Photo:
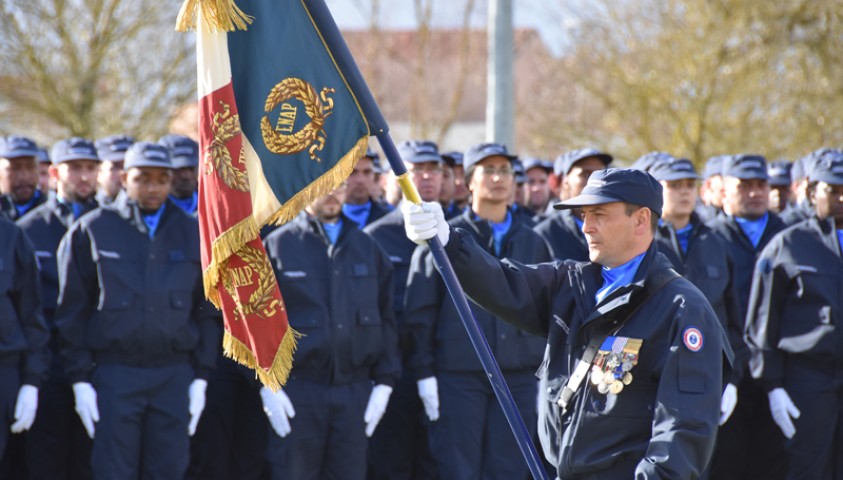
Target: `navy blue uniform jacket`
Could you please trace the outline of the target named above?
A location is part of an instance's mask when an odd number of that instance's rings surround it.
[[[754,354],[750,365],[753,377],[758,378],[767,390],[782,387],[785,376],[799,375],[800,370],[810,370],[826,376],[827,385],[835,385],[843,364],[843,330],[840,313],[843,308],[843,260],[833,219],[820,219],[813,217],[785,230],[771,240],[761,253],[756,267],[747,319],[747,340]]]
[[[577,224],[572,210],[556,211],[534,227],[535,231],[544,238],[554,259],[561,261],[569,260],[580,261],[589,261],[588,246],[580,227]]]
[[[21,383],[39,387],[44,379],[48,366],[48,357],[47,346],[49,339],[49,333],[41,309],[41,291],[39,283],[38,266],[33,247],[19,227],[0,217],[0,365],[20,367]]]
[[[217,311],[205,300],[199,255],[198,221],[168,200],[154,238],[150,241],[147,228],[135,203],[122,196],[115,202],[84,215],[72,226],[60,244],[58,253],[60,288],[55,320],[61,339],[61,351],[65,369],[71,383],[89,380],[95,364],[116,364],[141,367],[164,366],[191,362],[198,378],[207,378],[210,369],[214,367],[220,343]]]
[[[756,261],[760,252],[775,235],[787,227],[776,214],[769,212],[769,217],[767,225],[756,248],[749,240],[734,217],[723,214],[707,225],[725,240],[728,252],[734,263],[736,278],[736,284],[742,320],[746,318],[748,300],[752,282],[752,278]]]
[[[394,385],[400,375],[400,362],[393,306],[393,268],[387,256],[371,237],[359,230],[356,223],[343,216],[343,224],[335,245],[331,244],[320,222],[310,217],[297,219],[269,234],[264,242],[284,299],[290,325],[305,336],[298,340],[291,377],[332,385],[345,384],[369,378],[377,384]]]
[[[16,222],[31,240],[34,246],[40,269],[40,279],[43,295],[43,309],[45,318],[50,331],[50,341],[51,367],[54,375],[62,370],[59,353],[59,337],[54,320],[54,316],[59,290],[57,251],[60,243],[74,219],[72,207],[59,201],[53,195],[47,202],[28,212]],[[96,207],[96,202],[91,202],[86,205],[85,213]]]
[[[555,264],[526,265],[510,260],[499,261],[477,246],[467,232],[455,229],[445,249],[467,294],[477,303],[517,327],[547,337],[547,347],[539,373],[543,398],[539,407],[539,431],[545,455],[557,468],[560,479],[600,472],[615,478],[696,478],[707,465],[713,451],[722,389],[725,333],[705,297],[687,280],[680,277],[668,283],[632,313],[625,308],[654,272],[671,268],[668,260],[651,245],[643,259],[633,282],[612,292],[597,306],[593,296],[603,283],[599,265],[574,262]],[[587,380],[572,400],[572,406],[565,414],[556,404],[560,392],[584,350],[596,325],[620,320],[630,316],[617,335],[643,340],[638,363],[632,370],[635,379],[617,395],[602,395]],[[688,328],[697,328],[704,338],[698,351],[691,351],[682,339]]]
[[[53,196],[43,204],[29,211],[16,222],[24,231],[32,242],[39,262],[42,286],[44,295],[43,306],[48,323],[52,322],[59,291],[58,267],[56,254],[60,243],[70,226],[74,221],[72,209],[69,205],[60,202]],[[88,211],[96,207],[96,202],[90,202]]]
[[[409,359],[410,367],[420,379],[433,376],[439,371],[458,372],[482,372],[483,368],[473,348],[454,304],[447,292],[441,277],[435,268],[432,255],[427,247],[421,246],[415,251],[408,284],[408,294],[406,299],[404,328],[408,330],[412,344]],[[535,370],[541,362],[546,337],[529,333],[503,321],[490,312],[472,304],[471,310],[490,347],[503,371]],[[542,239],[520,220],[519,216],[513,215],[511,227],[502,240],[501,258],[511,258],[530,263],[550,262],[551,257]],[[488,252],[494,251],[491,227],[487,221],[473,219],[474,214],[469,208],[465,213],[451,220],[449,225],[461,228]]]
[[[723,239],[700,221],[696,213],[692,213],[691,222],[692,227],[687,252],[683,252],[680,246],[674,229],[670,224],[660,225],[656,233],[656,240],[659,251],[667,257],[675,270],[693,283],[706,297],[726,332],[735,356],[730,377],[728,383],[739,385],[749,358],[749,350],[744,341],[744,322],[741,314],[733,262]]]
[[[0,218],[5,218],[11,221],[15,221],[23,217],[18,212],[10,195],[0,195]],[[45,203],[48,199],[48,195],[41,193],[35,200],[27,213],[33,209]]]

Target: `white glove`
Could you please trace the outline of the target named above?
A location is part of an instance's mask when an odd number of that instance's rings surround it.
[[[419,396],[423,403],[426,414],[430,421],[436,421],[439,417],[439,408],[438,385],[437,379],[434,377],[428,377],[423,379],[418,380],[417,384]]]
[[[393,390],[392,386],[384,385],[375,385],[370,395],[368,403],[364,415],[364,421],[366,424],[366,433],[367,437],[371,437],[373,433],[384,414],[391,394]]]
[[[206,399],[207,381],[203,379],[196,379],[189,385],[189,412],[191,417],[188,428],[188,432],[189,436],[194,436],[198,423],[198,422],[205,407]]]
[[[19,390],[16,403],[14,414],[15,423],[11,424],[11,433],[20,433],[30,428],[34,422],[38,405],[38,388],[31,385],[22,385]]]
[[[91,384],[86,382],[78,382],[73,384],[73,388],[75,399],[75,409],[81,420],[90,438],[94,439],[95,431],[95,422],[99,422],[100,418],[97,403],[97,393]]]
[[[733,384],[729,383],[726,387],[721,398],[721,408],[720,406],[721,416],[719,422],[720,426],[724,425],[728,420],[732,414],[737,403],[737,387]]]
[[[277,392],[273,392],[266,387],[261,387],[260,394],[264,406],[263,408],[269,420],[272,427],[281,438],[286,437],[291,431],[291,427],[289,419],[295,417],[295,411],[291,402],[287,395],[280,388]]]
[[[796,431],[791,418],[799,418],[800,412],[791,399],[786,391],[782,388],[776,388],[768,393],[771,413],[774,420],[787,438],[792,438]]]
[[[436,235],[443,247],[447,244],[449,238],[450,228],[445,220],[441,205],[437,202],[424,202],[420,205],[415,204],[408,202],[403,202],[400,207],[404,217],[405,230],[408,238],[419,245],[426,245],[429,239]]]

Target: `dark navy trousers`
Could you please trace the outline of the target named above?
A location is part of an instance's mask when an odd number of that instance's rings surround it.
[[[75,399],[72,387],[60,372],[53,371],[39,390],[37,415],[33,426],[26,434],[25,456],[30,480],[84,480],[92,478],[91,463],[92,441],[88,436],[80,419],[75,410]]]
[[[169,480],[183,478],[188,465],[189,453],[188,426],[189,420],[188,403],[188,388],[194,377],[193,369],[188,363],[157,367],[137,367],[107,364],[97,366],[93,373],[92,383],[97,392],[97,401],[101,420],[96,425],[92,459],[92,468],[96,479],[154,480]]]
[[[465,373],[439,372],[437,376],[440,405],[440,418],[431,424],[430,446],[442,478],[447,480],[494,479],[506,480],[528,478],[529,470],[525,460],[519,453],[518,445],[488,380],[483,373]],[[532,440],[536,430],[537,420],[537,377],[530,371],[504,373],[504,377]]]
[[[364,414],[373,383],[367,379],[341,385],[328,385],[291,377],[284,389],[293,404],[296,414],[291,420],[291,433],[283,439],[273,432],[270,434],[269,451],[273,480],[316,480],[320,479],[363,480],[366,475],[366,459],[368,440],[365,434]]]
[[[800,417],[792,420],[796,431],[794,437],[785,441],[785,449],[788,460],[788,470],[787,479],[814,480],[831,479],[838,480],[843,479],[843,375],[830,369],[790,362],[784,384],[785,389],[800,412]]]
[[[439,478],[434,461],[429,448],[429,422],[418,394],[416,380],[405,374],[396,385],[384,415],[370,440],[368,480],[435,480]]]
[[[20,378],[19,367],[15,366],[0,366],[0,459],[2,459],[6,450],[7,445],[11,436],[10,427],[14,420],[14,410],[16,405],[17,395],[20,388]]]
[[[185,480],[261,480],[267,471],[266,450],[269,425],[259,393],[260,386],[255,379],[254,371],[220,355],[217,365],[208,383],[206,406],[190,444],[190,464]]]

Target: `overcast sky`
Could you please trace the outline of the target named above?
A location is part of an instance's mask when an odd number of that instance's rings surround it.
[[[529,27],[536,28],[551,51],[558,52],[565,42],[565,26],[573,21],[561,6],[563,0],[514,0],[514,14],[516,28]],[[360,29],[368,27],[369,0],[325,0],[340,28],[354,28]],[[414,2],[410,0],[381,0],[381,24],[383,28],[404,29],[416,27],[417,23],[415,19]],[[444,27],[460,26],[464,1],[434,0],[433,12],[434,24]],[[476,0],[475,13],[472,19],[472,24],[477,27],[485,27],[486,23],[488,0]]]

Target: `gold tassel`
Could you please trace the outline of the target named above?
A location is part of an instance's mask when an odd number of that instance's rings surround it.
[[[248,24],[253,21],[253,17],[249,16],[238,7],[233,0],[185,0],[181,8],[177,18],[176,30],[182,32],[198,28],[198,16],[201,10],[201,26],[209,31],[223,31],[246,30]]]
[[[262,384],[274,392],[278,391],[286,382],[292,367],[292,361],[296,346],[296,341],[304,335],[289,327],[281,343],[269,370],[265,370],[258,365],[253,352],[227,330],[224,334],[223,343],[224,354],[228,357],[247,367],[255,370],[256,376]]]
[[[270,224],[281,225],[293,219],[303,209],[317,199],[331,192],[344,181],[348,178],[357,162],[366,153],[368,144],[368,136],[363,136],[345,156],[338,161],[336,165],[294,196],[280,207],[278,211],[266,220],[263,224]]]

